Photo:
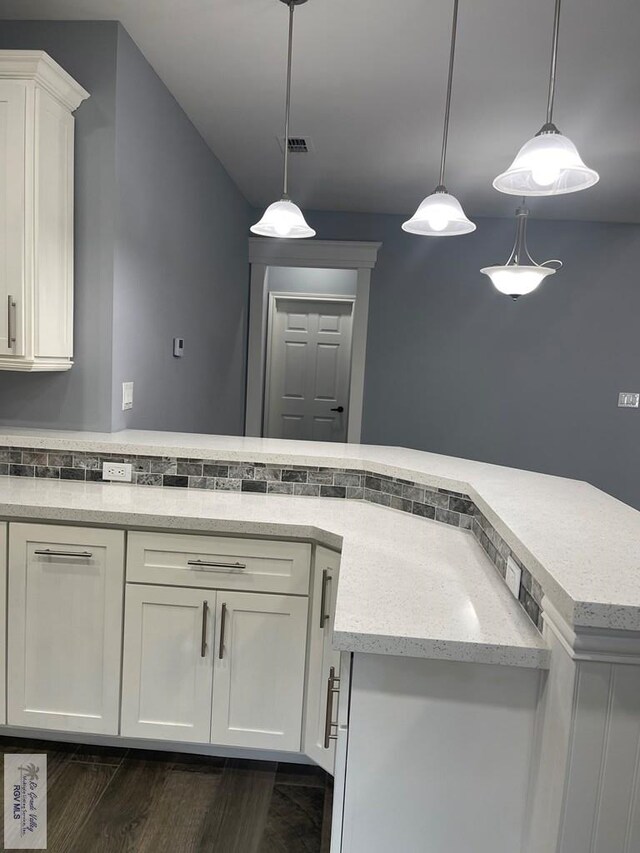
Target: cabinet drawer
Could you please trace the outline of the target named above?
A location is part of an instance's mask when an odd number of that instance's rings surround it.
[[[192,535],[132,532],[128,538],[127,567],[127,581],[132,582],[207,588],[308,595],[311,545],[303,543]]]

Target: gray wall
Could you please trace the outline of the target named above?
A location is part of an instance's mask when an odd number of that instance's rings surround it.
[[[115,259],[113,350],[113,430],[125,427],[234,434],[243,431],[246,335],[249,284],[248,253],[249,206],[187,117],[124,30],[119,27],[116,106],[117,229]],[[131,412],[121,412],[121,382],[134,380],[134,406]],[[172,337],[185,338],[185,355],[179,359],[172,357]]]
[[[640,508],[640,410],[617,409],[617,394],[619,390],[640,391],[640,280],[640,226],[629,225],[531,220],[529,232],[530,251],[538,261],[559,256],[566,266],[535,293],[516,302],[497,293],[479,269],[488,264],[506,262],[513,240],[513,221],[481,219],[474,234],[457,238],[430,239],[406,235],[401,230],[402,217],[310,212],[308,218],[322,239],[378,240],[383,242],[372,278],[363,433],[363,442],[412,446],[431,451],[583,479]]]
[[[246,325],[248,305],[248,205],[218,161],[121,26],[113,22],[1,22],[0,49],[44,49],[87,89],[91,96],[76,112],[75,265],[75,364],[69,372],[58,374],[0,373],[0,425],[108,430],[132,427],[225,433],[242,433],[244,404]],[[121,381],[136,383],[133,411],[121,412]],[[185,358],[172,358],[172,337],[186,338]]]
[[[357,284],[357,274],[356,270],[285,267],[270,266],[268,270],[268,281],[267,285],[269,292],[282,292],[305,293],[328,295],[344,295],[351,296],[356,294]]]
[[[8,22],[4,20],[0,27],[0,49],[41,49],[46,51],[89,91],[91,97],[76,110],[75,203],[75,313],[74,322],[75,364],[69,372],[56,374],[25,374],[0,372],[0,425],[12,425],[109,430],[111,421],[111,335],[115,193],[115,84],[117,23]]]

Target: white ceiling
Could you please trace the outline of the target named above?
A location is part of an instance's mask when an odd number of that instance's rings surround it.
[[[452,0],[311,0],[296,10],[292,134],[310,135],[316,152],[293,157],[291,192],[295,201],[308,208],[409,214],[437,182]],[[280,192],[281,152],[276,138],[282,134],[287,8],[277,0],[1,0],[0,18],[119,19],[226,167],[250,202],[259,206],[274,200]],[[461,0],[447,182],[470,215],[511,215],[517,199],[494,192],[490,180],[509,164],[518,147],[538,130],[544,119],[554,0]],[[575,141],[585,161],[600,172],[601,181],[594,189],[564,197],[539,200],[531,206],[539,217],[640,222],[640,2],[630,0],[565,0],[560,35],[559,73],[555,118],[559,129]]]

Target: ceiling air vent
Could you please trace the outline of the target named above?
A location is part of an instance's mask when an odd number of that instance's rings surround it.
[[[313,152],[314,148],[310,138],[303,136],[290,136],[288,139],[288,151],[292,154],[305,154]],[[281,150],[284,151],[284,137],[279,137],[278,140]]]

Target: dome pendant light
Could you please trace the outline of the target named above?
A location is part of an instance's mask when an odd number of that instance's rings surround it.
[[[523,198],[523,206],[516,210],[517,225],[515,243],[511,254],[506,264],[502,266],[492,266],[481,269],[482,273],[487,275],[499,292],[511,296],[514,300],[535,290],[546,277],[555,273],[557,269],[546,265],[551,264],[557,264],[559,269],[563,262],[556,260],[547,261],[543,264],[537,264],[531,257],[527,248],[526,235],[526,228],[529,211],[524,205],[525,201]]]
[[[289,136],[291,89],[291,78],[293,35],[293,19],[295,6],[306,2],[306,0],[279,0],[289,6],[289,26],[287,72],[284,147],[283,182],[283,191],[281,199],[271,204],[265,211],[260,221],[249,228],[252,232],[262,236],[282,238],[306,238],[313,237],[316,232],[307,223],[300,208],[290,200],[288,189],[288,170]]]
[[[402,229],[410,233],[425,236],[453,236],[473,232],[477,226],[466,217],[458,200],[447,192],[444,182],[453,76],[458,10],[458,0],[454,0],[450,55],[441,158],[439,182],[433,193],[424,199],[411,219],[402,224]]]
[[[561,0],[556,0],[551,63],[546,120],[540,131],[521,148],[510,167],[493,181],[494,188],[501,192],[514,195],[547,196],[564,194],[583,190],[597,183],[599,179],[598,173],[585,165],[572,141],[560,133],[553,121],[553,111],[555,92],[559,27]]]

